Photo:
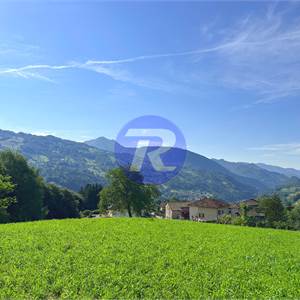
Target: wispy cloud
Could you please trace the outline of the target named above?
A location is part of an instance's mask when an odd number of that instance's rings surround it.
[[[0,69],[0,75],[11,75],[29,79],[35,79],[53,82],[51,71],[62,71],[68,69],[86,70],[107,76],[116,81],[128,83],[147,88],[169,92],[192,90],[191,86],[195,86],[199,89],[203,83],[203,76],[196,76],[202,72],[206,76],[205,81],[213,85],[219,85],[229,88],[249,91],[255,99],[255,104],[270,103],[300,94],[300,21],[289,16],[290,10],[277,12],[277,7],[273,5],[269,7],[265,15],[244,17],[218,35],[218,40],[214,39],[214,45],[188,51],[146,55],[110,60],[90,60],[59,65],[42,64]],[[165,74],[160,75],[143,73],[132,70],[131,65],[149,61],[159,69],[162,59],[174,59],[176,68],[175,72],[178,76],[177,80],[171,79]],[[192,79],[183,81],[180,73],[178,61],[181,57],[186,70],[185,77]],[[183,59],[191,57],[194,59]],[[249,107],[248,103],[245,107]]]
[[[122,64],[130,61],[127,58],[124,62],[110,61],[88,61],[84,63],[79,63],[75,62],[70,64],[60,65],[29,65],[17,68],[6,68],[0,69],[0,75],[10,75],[20,77],[27,79],[37,79],[51,82],[55,82],[51,77],[43,75],[41,72],[50,71],[59,71],[69,69],[78,69],[91,71],[96,73],[105,75],[113,79],[113,80],[130,83],[138,86],[157,90],[161,90],[167,92],[176,92],[178,89],[185,90],[186,88],[178,83],[172,83],[168,81],[162,79],[158,79],[153,77],[145,77],[134,75],[128,70],[120,66]],[[130,59],[133,62],[135,58]]]
[[[100,133],[96,130],[91,130],[69,129],[63,129],[57,128],[52,131],[41,129],[36,130],[36,129],[29,127],[16,127],[12,126],[5,126],[3,127],[8,129],[6,130],[11,130],[17,133],[25,133],[40,136],[53,136],[61,138],[78,142],[83,142],[94,138],[98,136],[99,134]]]
[[[257,151],[263,152],[267,154],[273,154],[271,153],[277,154],[296,155],[300,155],[300,143],[288,143],[284,144],[275,144],[265,145],[257,147],[254,147],[248,148],[248,150]]]
[[[240,21],[231,31],[228,31],[225,41],[225,47],[219,49],[217,55],[221,59],[212,67],[218,77],[222,81],[224,85],[236,88],[248,90],[256,93],[257,97],[256,103],[270,103],[291,96],[298,95],[300,91],[300,25],[299,20],[294,20],[289,16],[288,11],[275,12],[275,8],[269,10],[265,16],[255,17],[249,16]]]
[[[35,57],[39,56],[39,52],[40,48],[38,46],[29,44],[24,42],[19,36],[16,40],[4,43],[5,42],[0,42],[0,58],[9,56],[12,57],[22,57],[20,58],[35,56]]]
[[[207,48],[193,50],[189,51],[179,52],[173,52],[169,53],[152,55],[148,55],[133,57],[125,59],[113,60],[90,60],[85,63],[88,65],[95,65],[100,64],[98,65],[117,64],[121,64],[135,62],[145,60],[149,60],[162,58],[186,56],[195,55],[199,55],[213,52],[220,51],[220,50],[232,47],[236,42],[237,41],[230,41],[223,44]]]
[[[58,66],[44,65],[28,65],[23,67],[17,68],[12,68],[0,69],[0,75],[12,75],[20,77],[27,79],[34,78],[32,79],[46,80],[44,81],[54,82],[53,80],[39,73],[40,70],[61,70],[71,68],[75,66],[71,65],[62,65]]]
[[[45,74],[48,71],[59,71],[69,69],[78,69],[91,71],[108,76],[114,80],[134,84],[142,87],[169,92],[175,92],[179,90],[187,92],[193,90],[180,82],[172,82],[156,76],[136,75],[125,66],[133,63],[151,60],[157,60],[167,58],[172,58],[196,55],[204,55],[207,53],[215,52],[232,46],[232,42],[228,42],[223,44],[211,47],[181,52],[174,52],[150,55],[145,55],[113,60],[88,60],[85,62],[74,62],[60,65],[40,64],[36,65],[32,64],[20,67],[0,68],[0,76],[9,75],[19,77],[26,79],[36,79],[51,82],[55,82],[55,80]]]

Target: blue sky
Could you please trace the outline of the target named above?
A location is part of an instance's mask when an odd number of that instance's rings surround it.
[[[1,107],[0,128],[39,134],[52,134],[60,137],[81,141],[101,136],[115,138],[122,126],[135,117],[152,114],[162,116],[174,122],[183,131],[190,149],[208,157],[223,158],[234,161],[264,162],[277,165],[300,168],[300,9],[300,3],[294,2],[131,2],[66,1],[11,3],[5,1],[0,3],[0,95]]]

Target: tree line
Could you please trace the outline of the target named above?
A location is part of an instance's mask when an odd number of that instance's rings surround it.
[[[88,184],[77,192],[71,191],[53,184],[46,183],[35,168],[31,167],[23,156],[17,152],[9,150],[0,152],[0,223],[31,221],[45,219],[57,219],[87,217],[93,214],[105,214],[109,211],[119,211],[126,212],[129,217],[136,216],[148,216],[153,212],[158,212],[160,192],[156,186],[143,184],[143,179],[140,173],[123,168],[116,168],[107,173],[108,184],[104,187],[99,184]],[[264,213],[264,218],[258,218],[248,215],[248,210],[246,206],[240,208],[241,216],[233,218],[227,215],[219,219],[219,223],[250,226],[278,228],[285,229],[300,230],[300,202],[292,207],[285,207],[278,195],[262,196],[258,200],[259,204],[258,211]]]
[[[272,195],[266,195],[258,198],[258,207],[256,208],[257,212],[263,213],[263,217],[256,217],[249,215],[250,208],[245,205],[241,205],[240,210],[241,216],[233,218],[231,216],[227,215],[219,219],[218,223],[246,226],[264,227],[271,228],[281,229],[296,230],[300,230],[300,202],[299,202],[292,206],[284,206],[280,198],[277,194]]]
[[[93,213],[105,213],[109,210],[116,210],[127,211],[129,216],[135,215],[140,216],[147,214],[156,209],[159,192],[157,188],[153,186],[135,183],[134,179],[138,178],[142,180],[141,175],[137,172],[132,172],[122,168],[118,168],[108,172],[107,177],[109,184],[104,188],[99,184],[88,184],[77,192],[71,191],[53,184],[46,183],[35,168],[31,167],[23,156],[17,152],[9,150],[0,152],[0,223],[32,221],[44,219],[52,219],[75,218],[82,216],[89,216]]]

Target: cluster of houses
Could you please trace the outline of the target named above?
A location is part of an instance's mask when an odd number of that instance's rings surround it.
[[[161,204],[161,211],[160,218],[164,215],[166,219],[175,219],[190,220],[206,222],[217,222],[221,218],[225,216],[229,216],[233,218],[241,216],[247,210],[247,216],[256,218],[257,219],[264,219],[264,214],[258,208],[259,206],[258,201],[254,199],[244,200],[240,202],[236,203],[229,203],[224,201],[205,197],[198,200],[192,201],[171,201],[165,204]],[[128,212],[125,210],[120,211],[116,210],[109,210],[106,216],[109,217],[129,217]],[[90,217],[100,217],[100,215],[94,215]],[[158,215],[154,214],[150,214],[154,217]],[[136,216],[134,212],[132,216]]]
[[[260,218],[264,217],[263,213],[259,212],[258,208],[258,204],[257,200],[253,199],[245,200],[238,203],[228,203],[223,201],[210,198],[204,198],[194,201],[178,201],[170,202],[165,205],[165,217],[168,219],[179,219],[194,220],[206,222],[213,221],[218,221],[218,219],[226,215],[233,217],[239,217],[242,213],[241,209],[247,209],[247,215],[253,217]]]

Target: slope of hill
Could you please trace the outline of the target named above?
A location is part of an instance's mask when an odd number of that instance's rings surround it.
[[[180,198],[193,199],[202,195],[209,196],[216,196],[229,201],[243,198],[254,197],[260,194],[272,192],[278,188],[287,185],[297,185],[300,181],[294,178],[291,179],[282,174],[266,170],[254,164],[246,163],[233,163],[222,160],[209,159],[196,153],[188,151],[185,166],[178,176],[163,186],[164,194],[169,197],[175,197]],[[102,137],[93,144],[100,149],[107,149],[107,144],[115,142]]]
[[[0,130],[0,149],[11,148],[18,150],[26,157],[32,165],[39,169],[41,174],[46,180],[77,191],[84,185],[88,183],[105,183],[105,175],[108,170],[117,166],[112,149],[114,145],[114,141],[102,137],[88,143],[95,145],[93,146],[83,143],[79,143],[62,139],[52,136],[36,136],[34,135]],[[290,183],[291,179],[284,175],[268,171],[251,164],[235,164],[222,161],[218,161],[212,160],[198,154],[188,151],[186,161],[183,169],[176,177],[162,186],[163,197],[177,197],[183,199],[193,199],[205,195],[209,195],[229,201],[235,201],[250,197],[254,197],[261,193],[265,193],[282,186]]]
[[[91,140],[83,142],[88,145],[99,149],[102,150],[113,152],[115,147],[115,143],[116,143],[114,140],[108,139],[104,137],[101,137]]]
[[[222,166],[227,169],[231,172],[237,175],[245,177],[250,178],[261,183],[261,186],[259,186],[261,192],[265,192],[267,190],[271,191],[276,189],[276,188],[292,184],[300,183],[300,180],[295,178],[291,178],[282,174],[274,172],[269,171],[258,166],[256,164],[240,162],[234,163],[236,162],[230,162],[223,160],[214,160]]]
[[[0,149],[11,148],[19,151],[28,159],[30,164],[39,169],[41,174],[46,180],[77,191],[85,184],[98,182],[105,183],[105,173],[110,169],[116,166],[114,156],[109,152],[97,149],[81,143],[65,140],[52,136],[38,136],[27,134],[0,130]]]
[[[278,194],[282,201],[286,206],[290,206],[295,204],[296,202],[300,201],[300,185],[296,186],[288,186],[280,188],[275,192]]]
[[[222,225],[151,219],[116,219],[85,219],[37,222],[0,225],[1,250],[0,261],[1,282],[0,299],[161,299],[300,299],[299,285],[300,277],[300,232]]]
[[[234,201],[258,195],[259,191],[260,182],[257,182],[252,179],[239,176],[229,171],[218,163],[199,154],[187,151],[184,167],[177,176],[162,186],[163,196],[168,198],[193,199],[203,196],[214,196],[229,201]],[[100,149],[106,149],[107,143],[112,141],[104,138],[100,138],[95,145]],[[124,154],[127,152],[127,148],[120,148]],[[179,148],[177,152],[181,152]]]
[[[199,195],[207,195],[217,197],[229,201],[234,201],[254,197],[259,193],[258,189],[253,185],[249,185],[249,180],[233,173],[212,160],[198,154],[188,151],[187,153],[185,165],[179,174],[168,182],[164,187],[164,193],[170,197],[193,199],[199,197]]]
[[[294,176],[300,178],[300,170],[295,169],[291,168],[284,168],[276,166],[261,163],[257,163],[259,164],[255,164],[261,168],[271,172],[276,172],[280,174],[282,174],[289,177],[293,177]]]
[[[51,136],[37,136],[21,133],[17,134],[9,131],[0,131],[0,149],[11,148],[18,150],[27,158],[31,164],[39,169],[41,174],[46,180],[74,190],[79,190],[79,188],[87,183],[95,183],[93,182],[105,183],[105,173],[116,165],[113,153],[92,147],[86,144],[74,142]],[[249,197],[254,197],[257,193],[257,189],[243,181],[246,180],[230,172],[215,162],[195,153],[188,152],[185,166],[178,176],[166,184],[162,187],[163,197],[171,197],[175,196],[188,199],[192,198],[196,198],[203,195],[210,195],[227,200],[234,201]],[[100,141],[108,144],[105,138]]]

